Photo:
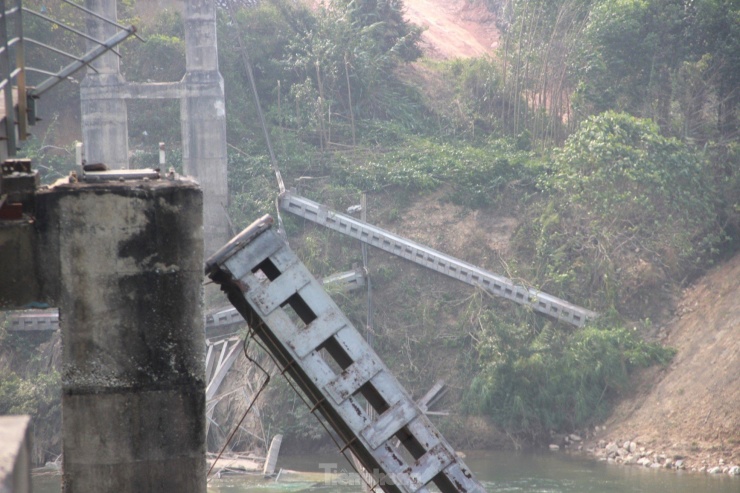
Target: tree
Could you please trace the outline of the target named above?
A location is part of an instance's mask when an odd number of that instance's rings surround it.
[[[705,69],[706,77],[714,87],[716,92],[716,102],[717,128],[722,139],[731,140],[738,138],[738,112],[740,108],[740,3],[732,0],[701,0],[690,3],[687,8],[688,26],[688,40],[692,56],[691,62],[703,62],[708,65]]]
[[[422,55],[418,44],[421,33],[421,29],[408,23],[403,17],[403,0],[333,0],[333,8],[342,11],[346,11],[350,22],[355,29],[366,28],[377,24],[381,24],[380,28],[373,30],[372,36],[380,52],[391,53],[401,61],[414,61]]]
[[[624,0],[619,2],[601,1],[592,8],[589,24],[584,32],[583,50],[579,64],[581,74],[578,92],[582,112],[593,114],[610,109],[628,112],[637,116],[654,119],[665,132],[669,130],[671,121],[670,106],[672,99],[672,79],[686,55],[686,32],[685,13],[682,0]]]
[[[716,115],[715,128],[723,138],[735,138],[737,133],[737,114],[740,103],[740,4],[732,0],[631,0],[611,1],[601,0],[592,7],[588,24],[583,33],[583,47],[572,71],[578,80],[575,98],[579,119],[608,110],[623,111],[656,121],[665,135],[681,128],[684,135],[705,140],[711,137],[702,121],[704,113],[711,111]],[[672,104],[679,102],[681,113],[675,113]],[[707,93],[708,86],[714,90]]]

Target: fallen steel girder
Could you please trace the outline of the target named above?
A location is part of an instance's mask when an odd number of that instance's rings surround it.
[[[251,225],[206,261],[206,274],[219,285],[275,359],[282,372],[290,377],[305,395],[312,407],[311,412],[318,412],[337,434],[342,451],[349,449],[372,475],[376,486],[389,493],[429,492],[426,485],[432,482],[444,493],[482,493],[486,491],[472,473],[359,333],[287,245],[271,228],[272,218],[266,216]],[[363,400],[369,403],[377,414],[373,419],[367,414]]]
[[[533,288],[520,285],[505,277],[495,274],[453,257],[347,215],[331,210],[325,206],[290,192],[283,192],[280,197],[280,205],[282,209],[382,250],[471,285],[478,286],[496,296],[505,298],[561,321],[580,327],[584,326],[588,321],[598,317],[597,313],[573,304]]]

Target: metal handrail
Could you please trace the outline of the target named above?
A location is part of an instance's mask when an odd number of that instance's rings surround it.
[[[22,140],[26,137],[25,112],[25,101],[21,106],[21,95],[25,93],[25,73],[23,69],[23,62],[22,11],[21,0],[11,0],[16,3],[10,9],[6,9],[6,0],[0,0],[0,48],[0,69],[2,97],[5,105],[5,129],[4,141],[7,150],[6,154],[10,157],[15,156],[16,150],[16,125],[15,110],[16,104],[14,100],[12,80],[15,80],[18,88],[21,92],[17,92],[19,115],[19,136]],[[11,17],[15,17],[14,30],[14,38],[9,37],[9,21]],[[10,51],[11,45],[16,49],[16,62],[11,64]]]
[[[109,51],[121,56],[114,48],[132,35],[140,39],[135,26],[124,26],[97,13],[67,0],[63,1],[90,15],[116,27],[118,31],[112,36],[102,41],[51,17],[22,6],[22,0],[0,0],[0,99],[5,105],[5,114],[0,116],[4,125],[0,125],[1,141],[5,149],[0,154],[9,157],[16,156],[16,140],[26,140],[28,136],[27,127],[35,123],[35,100],[62,81],[70,78],[72,74],[84,67],[88,67],[93,71],[98,72],[91,62]],[[61,28],[94,43],[96,47],[79,56],[30,38],[25,38],[23,34],[23,13],[27,13]],[[26,42],[74,60],[57,72],[51,72],[31,67],[26,65],[24,46]],[[33,88],[26,88],[26,72],[40,73],[48,77]],[[8,2],[13,5],[6,9]],[[15,60],[10,59],[14,52]]]

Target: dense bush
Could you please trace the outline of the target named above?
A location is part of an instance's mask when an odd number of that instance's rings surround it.
[[[721,238],[721,230],[717,221],[712,183],[700,155],[678,140],[661,136],[655,124],[623,114],[609,112],[586,120],[561,149],[554,151],[550,173],[540,176],[540,183],[550,196],[538,218],[524,228],[532,228],[523,237],[525,243],[535,240],[537,261],[545,274],[543,281],[555,286],[556,291],[576,300],[593,299],[603,308],[616,304],[622,306],[651,289],[659,289],[665,282],[681,280],[708,262]]]
[[[513,182],[525,181],[533,183],[536,169],[530,153],[517,150],[514,144],[505,140],[494,140],[479,146],[464,142],[447,142],[421,137],[409,137],[404,144],[386,153],[377,155],[365,162],[352,167],[343,167],[336,171],[338,180],[365,190],[379,190],[385,187],[397,187],[415,191],[429,191],[442,187],[448,190],[450,201],[472,207],[483,207],[497,204],[505,187]]]
[[[489,415],[503,429],[513,437],[536,442],[548,439],[551,431],[565,433],[589,427],[607,417],[616,396],[627,387],[632,369],[658,364],[668,364],[674,352],[655,343],[646,343],[634,332],[622,327],[611,328],[587,327],[572,332],[549,325],[537,330],[534,326],[508,323],[487,312],[482,317],[482,331],[477,335],[480,371],[473,380],[464,402],[468,410]]]

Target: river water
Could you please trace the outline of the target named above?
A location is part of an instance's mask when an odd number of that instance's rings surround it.
[[[504,492],[509,493],[740,493],[740,478],[722,475],[690,474],[664,470],[647,469],[639,466],[617,466],[568,456],[561,453],[520,453],[489,451],[469,454],[465,461],[490,493]],[[303,492],[330,493],[356,493],[361,491],[357,477],[340,455],[316,455],[297,457],[280,457],[278,468],[312,473],[296,475],[288,473],[281,474],[279,481],[267,480],[257,476],[231,476],[210,480],[208,493],[280,493]],[[34,493],[60,493],[59,476],[34,478]]]

